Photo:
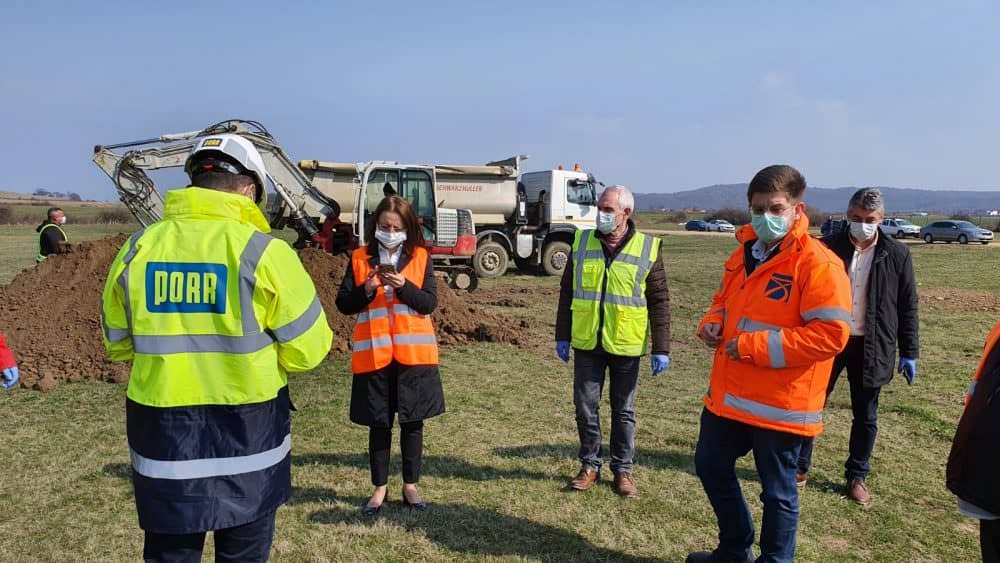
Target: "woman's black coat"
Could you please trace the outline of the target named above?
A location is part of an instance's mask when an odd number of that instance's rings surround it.
[[[353,374],[350,419],[357,424],[379,427],[391,427],[394,414],[398,413],[400,423],[412,422],[436,416],[445,411],[443,392],[438,365],[405,366],[393,361],[390,365],[374,372]],[[394,290],[396,298],[421,314],[430,315],[437,305],[437,283],[429,253],[423,282],[420,287],[407,280],[404,286]],[[336,299],[336,305],[339,311],[346,315],[355,315],[366,309],[374,299],[374,293],[370,296],[364,291],[364,284],[359,285],[355,282],[353,269],[349,264]],[[368,247],[369,265],[376,269],[379,262],[379,253]],[[396,269],[401,272],[413,257],[404,252],[400,257]]]

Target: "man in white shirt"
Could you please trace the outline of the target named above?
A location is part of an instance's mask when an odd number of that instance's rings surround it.
[[[871,500],[865,479],[870,470],[870,460],[877,432],[877,408],[881,387],[889,382],[898,370],[911,385],[915,379],[918,342],[917,292],[911,257],[907,247],[880,232],[878,226],[884,218],[884,201],[880,191],[871,187],[856,191],[850,201],[847,214],[850,229],[828,235],[822,239],[843,261],[851,282],[852,298],[851,332],[847,346],[835,359],[826,396],[832,392],[841,371],[847,368],[853,417],[849,443],[849,456],[845,464],[846,497],[864,506]],[[799,486],[804,486],[811,463],[813,439],[805,439],[800,452],[797,480]],[[900,356],[898,366],[894,361],[897,348]]]

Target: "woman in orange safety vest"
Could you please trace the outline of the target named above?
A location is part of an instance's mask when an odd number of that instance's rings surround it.
[[[430,254],[425,245],[421,227],[409,202],[401,197],[393,195],[381,200],[365,233],[369,244],[354,251],[336,300],[337,310],[346,315],[358,314],[353,335],[351,361],[353,376],[350,412],[350,421],[369,427],[369,461],[374,492],[361,511],[369,516],[377,513],[386,499],[391,435],[394,416],[398,414],[401,432],[403,488],[402,499],[405,505],[423,511],[427,507],[416,489],[421,467],[423,420],[444,413],[444,400],[438,365],[438,351],[434,328],[429,315],[437,305],[436,284]]]

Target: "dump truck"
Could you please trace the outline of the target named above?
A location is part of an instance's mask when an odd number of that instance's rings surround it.
[[[398,163],[379,161],[374,171],[367,174],[356,164],[315,160],[301,160],[298,165],[318,190],[341,201],[342,220],[362,226],[385,192],[395,191],[410,200],[426,220],[432,220],[434,205],[469,211],[476,230],[476,244],[471,263],[477,277],[486,278],[504,275],[511,260],[523,271],[532,271],[540,267],[549,275],[560,275],[567,261],[575,230],[594,227],[596,218],[596,180],[577,166],[573,171],[558,169],[521,174],[521,164],[528,156],[519,155],[481,165],[455,165],[439,164],[396,170]],[[365,190],[360,189],[359,182],[365,183]]]
[[[527,157],[518,156],[480,166],[435,165],[439,199],[449,205],[470,209],[477,231],[477,251],[472,263],[480,277],[492,277],[504,274],[511,259],[520,271],[531,271],[540,267],[547,275],[561,275],[569,256],[575,232],[581,229],[595,228],[597,214],[596,199],[598,182],[578,165],[572,170],[556,169],[521,173],[521,162]]]
[[[163,195],[145,171],[183,166],[190,151],[202,137],[226,133],[237,134],[249,140],[262,156],[267,172],[267,199],[265,216],[273,229],[293,228],[299,233],[295,247],[316,246],[334,254],[345,253],[366,244],[366,229],[372,213],[354,213],[356,209],[372,210],[385,195],[387,186],[410,201],[421,222],[436,269],[444,273],[453,288],[473,290],[477,284],[477,276],[471,262],[476,252],[475,226],[469,210],[446,207],[435,200],[433,167],[426,165],[406,165],[394,162],[374,161],[351,165],[338,170],[347,174],[348,191],[339,190],[334,181],[317,180],[318,184],[290,159],[267,129],[258,122],[245,120],[227,120],[202,129],[121,143],[95,146],[92,160],[113,180],[121,200],[142,225],[146,226],[160,219],[163,213]]]

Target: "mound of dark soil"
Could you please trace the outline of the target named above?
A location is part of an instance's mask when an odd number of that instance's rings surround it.
[[[103,348],[100,321],[101,294],[111,262],[129,235],[122,234],[97,241],[73,244],[71,253],[50,256],[47,260],[22,272],[8,285],[0,288],[0,327],[19,362],[22,386],[43,390],[49,389],[59,381],[99,380],[120,383],[128,380],[130,365],[108,361]],[[446,345],[479,341],[519,343],[523,337],[526,321],[516,321],[476,306],[465,292],[460,295],[438,279],[438,308],[432,315],[440,343]],[[330,325],[335,334],[331,355],[348,352],[355,319],[340,314],[335,308],[335,297],[350,260],[345,256],[332,256],[314,248],[300,251],[302,262],[313,279]]]

